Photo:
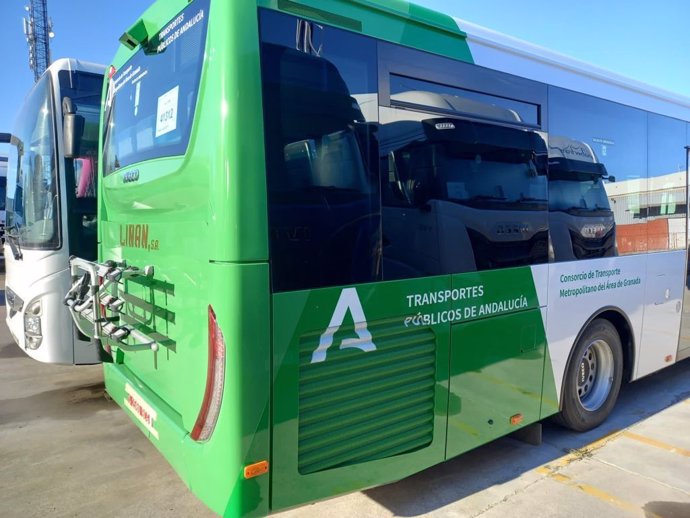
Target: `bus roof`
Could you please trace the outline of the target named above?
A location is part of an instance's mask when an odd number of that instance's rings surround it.
[[[303,0],[280,2],[276,0],[257,0],[257,6],[273,9],[358,32],[377,38],[460,60],[473,62],[478,65],[642,109],[680,119],[690,121],[690,98],[627,77],[548,49],[446,14],[403,0],[322,0],[318,8],[314,8],[311,2]],[[136,33],[137,29],[148,26],[164,9],[156,2],[145,11],[147,24],[142,15],[123,36]],[[114,63],[119,64],[130,53],[120,54],[124,47],[119,47]],[[412,26],[415,30],[401,30],[401,26]]]
[[[404,0],[350,0],[346,1],[322,0],[320,9],[314,9],[304,0],[294,0],[288,3],[278,3],[274,0],[257,0],[259,6],[286,11],[299,16],[357,31],[367,35],[433,53],[472,62],[478,65],[559,87],[587,94],[664,115],[690,121],[690,98],[607,70],[574,58],[467,21],[428,9]],[[400,25],[411,25],[416,30],[400,31]]]
[[[98,74],[104,74],[105,66],[100,64],[95,63],[74,58],[61,58],[56,60],[49,66],[47,70],[54,73],[60,70],[78,70],[80,71]]]
[[[456,18],[459,27],[465,31],[475,63],[490,68],[552,85],[599,97],[612,101],[684,120],[690,121],[690,98],[625,76],[548,49],[475,24],[462,19]]]

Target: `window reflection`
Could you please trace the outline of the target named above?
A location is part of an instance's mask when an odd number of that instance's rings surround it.
[[[685,148],[685,122],[654,114],[648,114],[649,136],[649,155],[648,159],[649,191],[645,212],[648,219],[648,251],[656,251],[684,249],[686,245],[686,227],[685,222],[687,210],[686,193]]]
[[[304,22],[296,25],[294,19],[265,11],[262,16],[262,61],[267,158],[267,180],[269,195],[269,217],[273,288],[278,291],[367,282],[381,279],[380,242],[380,197],[377,172],[376,126],[364,117],[373,110],[362,108],[355,97],[376,107],[375,86],[374,42],[337,30],[319,32],[314,28],[305,32],[320,40],[294,49],[295,30],[305,31]],[[283,35],[288,39],[281,44],[269,43]]]
[[[437,117],[427,113],[427,119],[420,121],[396,121],[381,125],[379,136],[382,161],[383,202],[384,278],[390,279],[481,270],[546,262],[548,253],[546,157],[546,145],[536,132],[496,125]],[[391,118],[400,119],[400,112]]]
[[[686,212],[683,146],[673,140],[683,138],[685,126],[629,107],[555,87],[548,87],[549,134],[538,132],[543,105],[487,95],[389,73],[389,106],[379,106],[376,41],[343,31],[273,12],[261,11],[263,89],[272,279],[274,290],[281,291],[541,264],[548,261],[573,261],[685,247]],[[500,75],[508,91],[512,76]]]
[[[647,235],[647,214],[645,209],[647,202],[647,114],[643,111],[556,87],[549,87],[549,131],[551,135],[562,136],[581,143],[590,149],[594,157],[605,165],[607,173],[615,178],[615,182],[604,183],[615,222],[616,252],[621,255],[646,252],[648,248]],[[566,260],[567,255],[560,253],[555,260]]]
[[[54,124],[50,77],[46,75],[35,86],[17,119],[11,142],[8,166],[8,191],[7,226],[14,226],[22,247],[29,249],[51,249],[58,248],[60,244],[60,235],[58,221],[59,208],[55,151]]]
[[[6,204],[7,188],[7,159],[4,157],[0,157],[0,211],[5,211]],[[1,222],[1,224],[4,225],[4,221]]]
[[[438,111],[444,111],[473,116],[500,121],[505,121],[507,115],[510,121],[532,126],[539,126],[539,107],[533,104],[473,91],[402,76],[395,74],[390,74],[390,80],[391,100],[392,104],[416,106],[421,107],[434,107]]]
[[[592,147],[584,142],[560,136],[549,135],[548,140],[549,162],[549,225],[554,261],[565,261],[616,256],[615,235],[615,223],[604,181],[607,176],[607,169],[598,159]]]
[[[189,5],[179,14],[189,20],[201,13],[200,20],[174,38],[160,32],[152,35],[127,62],[117,70],[109,81],[104,116],[103,155],[103,175],[108,175],[119,169],[144,160],[184,154],[190,137],[196,105],[203,62],[208,18],[209,0],[202,0]]]
[[[392,108],[378,107],[375,41],[329,27],[304,28],[306,22],[272,12],[262,12],[262,62],[272,278],[275,291],[292,290],[538,264],[548,261],[547,148],[540,134],[528,127],[536,120],[524,122],[516,109],[465,96],[452,89],[395,91],[391,96]],[[295,30],[313,39],[295,46]]]

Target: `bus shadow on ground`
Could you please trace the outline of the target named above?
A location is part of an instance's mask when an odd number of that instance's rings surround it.
[[[365,491],[366,495],[398,516],[416,516],[434,511],[484,490],[512,481],[521,475],[571,452],[585,447],[595,441],[640,422],[674,404],[690,397],[690,358],[666,369],[623,387],[616,406],[606,422],[597,428],[586,433],[576,433],[560,427],[546,420],[543,425],[543,443],[539,446],[532,446],[509,437],[505,437],[397,482]],[[650,506],[673,506],[686,505],[679,516],[690,516],[688,505],[669,502],[651,502]],[[481,502],[488,508],[503,497],[497,495],[495,501]],[[650,507],[646,512],[657,512]],[[477,501],[472,505],[476,510]]]
[[[13,423],[27,422],[39,419],[62,420],[77,420],[90,417],[98,410],[114,409],[114,403],[106,399],[104,384],[100,382],[65,387],[38,393],[30,396],[3,400],[0,406],[0,422],[3,426]]]
[[[681,518],[690,516],[690,504],[686,503],[656,501],[654,502],[650,502],[644,506],[645,516],[651,518],[658,517]]]
[[[0,359],[4,359],[23,358],[27,356],[19,347],[18,345],[13,342],[8,342],[10,343],[0,344]]]

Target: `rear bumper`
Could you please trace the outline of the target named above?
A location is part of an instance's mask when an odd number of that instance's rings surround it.
[[[208,442],[198,443],[192,440],[184,426],[182,417],[169,405],[157,396],[122,363],[103,363],[106,389],[115,402],[123,409],[171,465],[182,480],[195,495],[213,511],[225,517],[264,516],[268,513],[268,499],[260,497],[259,480],[262,486],[266,483],[267,475],[249,480],[244,479],[243,473],[247,452],[247,437],[242,437],[241,426],[237,420],[230,417],[235,407],[229,397],[224,399],[224,407],[213,435]]]

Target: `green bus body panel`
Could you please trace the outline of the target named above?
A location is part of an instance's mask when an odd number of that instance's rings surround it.
[[[355,326],[353,311],[345,311],[341,324],[330,325],[344,290],[340,288],[273,294],[273,339],[274,347],[272,508],[278,509],[399,479],[445,459],[450,323],[415,326],[408,320],[412,315],[407,295],[428,291],[443,292],[450,290],[450,276],[360,285],[355,290],[366,320],[365,330]],[[332,334],[332,345],[325,351],[324,361],[312,363],[312,359],[329,327]],[[359,332],[370,332],[375,349],[366,352],[347,344],[361,340]],[[450,310],[450,300],[444,308]]]
[[[452,325],[451,342],[448,442],[448,457],[457,455],[517,429],[517,425],[511,425],[510,417],[520,413],[523,417],[522,426],[538,421],[540,417],[546,341],[544,325],[531,269],[522,267],[453,276],[453,287],[466,290],[472,297],[459,300],[453,306],[462,309],[463,321]]]
[[[104,259],[123,258],[130,264],[142,267],[155,264],[155,282],[142,283],[135,280],[125,281],[123,297],[127,303],[122,317],[126,322],[146,331],[161,335],[163,347],[157,352],[147,350],[128,352],[124,355],[124,363],[130,371],[145,382],[150,390],[156,394],[181,416],[183,426],[189,430],[193,427],[203,396],[207,366],[204,360],[207,350],[207,306],[199,304],[198,294],[209,292],[208,275],[196,279],[181,273],[207,270],[208,262],[202,251],[207,244],[207,236],[194,231],[197,226],[195,222],[175,221],[163,222],[133,213],[131,217],[137,224],[114,221],[102,222]],[[158,255],[149,257],[155,253],[128,246],[109,247],[105,245],[128,240],[129,229],[137,228],[148,239],[148,244],[159,243]],[[185,235],[185,246],[180,246],[179,235]],[[150,199],[142,188],[141,199]],[[119,212],[111,209],[108,213],[114,216]]]
[[[448,436],[448,456],[457,455],[513,431],[519,427],[510,423],[510,417],[519,414],[523,416],[522,426],[540,420],[542,380],[544,361],[545,340],[540,310],[535,309],[456,325],[452,329],[451,384]]]
[[[154,265],[153,285],[128,281],[125,317],[139,320],[138,327],[165,335],[160,351],[116,352],[117,362],[105,367],[107,389],[171,463],[190,489],[215,512],[229,516],[267,515],[269,508],[269,474],[245,481],[244,466],[270,459],[269,426],[270,411],[270,301],[265,178],[257,12],[256,3],[212,1],[208,18],[207,44],[192,132],[186,154],[133,164],[99,181],[99,260],[124,260],[137,267]],[[226,343],[225,381],[221,413],[213,435],[206,443],[196,443],[188,437],[202,406],[208,371],[208,305],[212,306]],[[157,2],[141,16],[149,33],[154,34],[188,5],[188,1]],[[126,383],[157,411],[157,439],[135,417],[125,404]],[[134,53],[121,44],[112,65],[119,69]],[[137,182],[123,183],[122,172],[136,168],[140,174]]]
[[[205,383],[206,372],[193,381],[185,367],[167,375],[149,372],[140,378],[129,366],[138,367],[130,358],[131,353],[125,353],[123,363],[104,364],[106,386],[109,393],[165,456],[189,488],[211,509],[226,516],[263,516],[269,511],[269,476],[245,480],[243,470],[246,465],[269,459],[269,417],[269,330],[265,324],[270,318],[268,275],[268,265],[216,264],[207,267],[209,281],[208,298],[216,313],[218,323],[224,335],[226,350],[226,367],[222,409],[213,434],[206,443],[195,443],[188,435],[189,426],[178,412],[158,396],[162,393],[148,388],[163,376],[183,388]],[[158,435],[157,439],[137,420],[126,405],[125,384],[129,384],[158,413],[153,425]],[[199,332],[198,339],[206,350],[207,331]],[[206,361],[206,354],[197,351],[197,355]],[[154,355],[151,351],[136,353]]]
[[[453,18],[426,8],[400,0],[258,0],[259,6],[280,10],[295,15],[348,30],[359,32],[378,39],[407,46],[459,60],[473,63],[471,53],[466,41],[466,34],[461,31]]]
[[[556,391],[546,348],[544,322],[530,267],[359,285],[354,288],[330,288],[273,295],[274,384],[272,509],[277,509],[396,480],[535,422],[557,410]],[[510,425],[510,417],[520,413],[524,418],[519,425]]]
[[[150,212],[165,221],[198,219],[197,232],[208,236],[208,246],[202,250],[208,260],[239,262],[268,261],[268,248],[263,126],[258,36],[257,8],[255,3],[211,1],[205,60],[189,146],[185,156],[152,160],[125,167],[122,171],[137,168],[140,172],[140,181],[122,186],[122,179],[118,171],[102,181],[105,188],[116,188],[112,196],[102,198],[100,221],[110,219],[119,213],[123,219],[131,219],[133,214]],[[184,0],[154,3],[143,15],[147,27],[162,27],[189,3]],[[112,64],[118,69],[135,53],[121,45]],[[143,184],[151,184],[152,204],[139,212],[134,207],[145,207],[139,190]],[[195,217],[189,214],[191,206],[199,212]]]

